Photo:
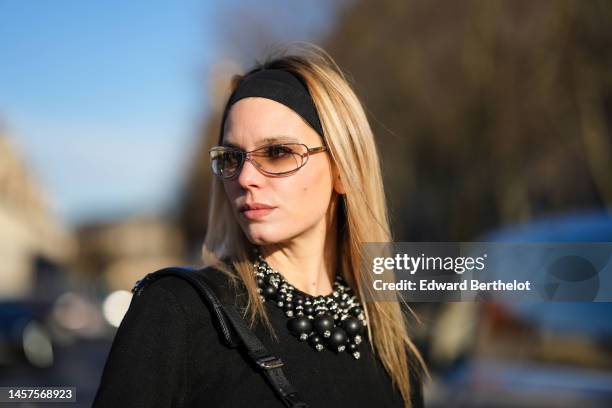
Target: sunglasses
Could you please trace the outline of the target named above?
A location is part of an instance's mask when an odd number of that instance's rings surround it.
[[[249,160],[262,174],[274,177],[286,176],[295,173],[306,164],[310,155],[321,152],[326,151],[328,147],[322,146],[310,148],[304,144],[296,143],[284,143],[280,144],[272,144],[261,147],[251,151],[245,151],[236,147],[222,146],[213,147],[210,151],[211,165],[212,171],[214,175],[225,180],[230,179],[239,174],[246,160]]]

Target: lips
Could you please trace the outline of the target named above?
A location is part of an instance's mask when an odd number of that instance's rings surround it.
[[[240,210],[241,212],[250,210],[271,209],[275,207],[266,204],[260,203],[248,203],[241,206],[240,205]]]
[[[259,203],[251,203],[249,204],[245,204],[240,206],[239,210],[241,215],[245,218],[252,221],[259,220],[263,218],[272,212],[276,208],[267,204]]]

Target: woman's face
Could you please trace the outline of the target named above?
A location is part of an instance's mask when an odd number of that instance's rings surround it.
[[[262,174],[249,160],[245,161],[240,173],[235,178],[223,181],[225,191],[240,225],[250,242],[259,245],[282,243],[321,228],[325,228],[326,217],[334,191],[334,179],[331,160],[328,153],[322,152],[310,155],[307,163],[296,172],[288,176],[274,177]],[[311,148],[323,145],[321,137],[295,112],[281,103],[265,98],[250,97],[239,100],[231,108],[226,119],[223,145],[232,145],[241,149],[248,151],[273,143],[301,143]],[[270,209],[244,211],[246,206],[252,206],[257,204],[270,207]]]

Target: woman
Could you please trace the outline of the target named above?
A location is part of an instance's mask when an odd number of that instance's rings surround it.
[[[281,53],[233,80],[231,94],[224,111],[218,145],[210,151],[214,176],[208,228],[203,250],[205,263],[242,287],[248,300],[244,304],[245,317],[265,346],[284,361],[284,371],[305,402],[314,407],[376,406],[387,407],[422,407],[420,376],[422,362],[406,331],[404,316],[398,302],[361,302],[366,289],[358,277],[362,243],[391,241],[379,163],[373,136],[361,104],[336,64],[324,51],[313,45],[292,52]],[[141,296],[135,297],[115,337],[94,406],[205,407],[283,406],[257,371],[250,367],[240,353],[224,346],[213,327],[211,313],[188,284],[179,279],[163,278],[152,284]]]

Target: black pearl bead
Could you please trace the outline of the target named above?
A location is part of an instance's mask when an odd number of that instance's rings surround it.
[[[354,353],[352,352],[358,351],[359,348],[357,344],[351,342],[347,344],[347,351],[350,353]]]
[[[275,287],[271,285],[264,285],[262,288],[262,292],[261,294],[268,299],[274,297],[277,291]]]
[[[303,310],[303,312],[307,315],[314,315],[315,311],[314,307],[310,306],[305,306]]]
[[[314,327],[317,332],[318,333],[322,335],[324,332],[329,331],[334,327],[334,321],[333,317],[327,314],[321,314],[314,319]]]
[[[278,292],[277,291],[275,298],[275,299],[277,302],[281,301],[285,301],[286,299],[286,295],[284,293]]]
[[[288,325],[289,329],[294,335],[298,336],[304,333],[309,334],[312,330],[312,324],[310,320],[306,317],[297,317],[289,320]]]
[[[324,347],[323,338],[316,334],[311,334],[308,339],[308,343],[318,351],[322,350]]]
[[[258,287],[264,287],[262,286],[266,283],[265,282],[263,278],[257,278],[257,283]]]
[[[342,328],[338,327],[334,327],[331,331],[331,336],[327,340],[328,345],[333,349],[336,350],[340,347],[345,345],[348,341],[348,337],[346,333]]]
[[[304,302],[304,299],[301,297],[295,297],[293,300],[294,307],[295,306],[303,306]]]
[[[342,321],[342,327],[346,332],[348,336],[352,338],[356,335],[361,333],[363,330],[363,324],[358,318],[354,317],[348,317]]]
[[[356,317],[359,316],[362,312],[361,308],[357,307],[353,307],[350,311],[350,315],[351,314]]]
[[[286,302],[282,307],[284,308],[282,309],[286,311],[293,310],[293,304],[291,302]]]

